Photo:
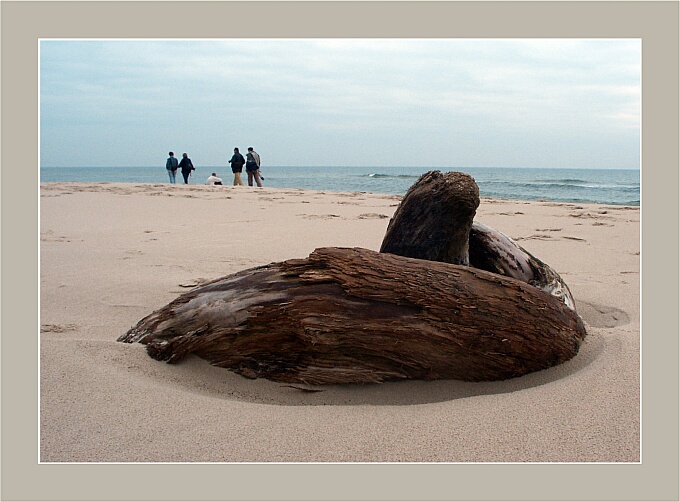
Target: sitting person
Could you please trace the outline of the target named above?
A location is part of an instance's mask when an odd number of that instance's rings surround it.
[[[207,185],[222,185],[222,179],[216,176],[216,173],[212,173],[210,177],[209,176],[206,182]]]

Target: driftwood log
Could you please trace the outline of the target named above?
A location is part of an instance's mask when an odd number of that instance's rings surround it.
[[[478,187],[473,178],[465,173],[453,172],[443,174],[437,170],[425,174],[409,189],[390,222],[381,246],[381,252],[435,261],[465,265],[521,280],[559,298],[571,308],[576,308],[569,288],[556,271],[530,253],[504,234],[486,225],[473,221],[479,202]]]
[[[421,176],[407,192],[389,223],[380,251],[403,256],[456,264],[469,265],[468,248],[469,236],[476,210],[480,203],[478,187],[473,178],[467,174],[456,172],[443,174],[438,171],[431,171]]]
[[[488,226],[478,222],[474,222],[471,229],[469,243],[470,266],[502,275],[515,278],[528,283],[558,298],[570,308],[575,311],[575,302],[567,285],[555,270],[534,256],[504,234]]]
[[[473,381],[506,379],[553,366],[574,357],[586,332],[578,316],[558,299],[520,281],[464,266],[424,261],[357,248],[321,248],[305,259],[292,260],[248,270],[220,279],[185,294],[140,322],[121,341],[145,343],[151,358],[173,362],[191,353],[250,378],[262,377],[279,382],[317,384],[371,382],[405,379],[456,379]]]
[[[306,258],[270,264],[223,277],[187,293],[143,319],[118,340],[144,343],[151,358],[175,363],[192,352],[215,365],[227,368],[249,378],[266,378],[277,382],[313,384],[366,383],[405,379],[456,379],[474,381],[509,379],[559,364],[575,356],[586,334],[582,321],[560,288],[566,286],[555,272],[497,231],[471,223],[480,200],[475,180],[461,173],[430,173],[425,174],[407,193],[391,221],[380,253],[360,248],[321,248]]]

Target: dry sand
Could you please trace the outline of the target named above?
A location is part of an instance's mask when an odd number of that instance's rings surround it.
[[[202,282],[258,265],[305,256],[322,246],[379,248],[389,220],[401,198],[394,196],[265,188],[101,183],[46,183],[40,188],[40,462],[640,462],[640,210],[634,207],[482,199],[476,219],[501,231],[558,271],[570,287],[589,334],[578,355],[563,365],[508,381],[485,383],[451,381],[386,383],[379,385],[330,386],[312,394],[266,380],[249,380],[192,356],[175,366],[149,359],[143,346],[115,341],[141,318]]]

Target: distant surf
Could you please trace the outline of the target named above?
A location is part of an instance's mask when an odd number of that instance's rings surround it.
[[[483,167],[466,168],[456,167],[438,168],[440,171],[463,171],[474,177],[480,189],[480,196],[485,197],[518,200],[547,200],[561,202],[599,203],[640,206],[640,171],[623,169],[509,168]],[[264,186],[284,188],[297,188],[315,190],[366,192],[403,195],[420,176],[431,169],[419,167],[332,166],[328,167],[292,166],[269,166],[263,165]],[[59,181],[155,183],[167,183],[168,179],[164,165],[153,167],[41,167],[40,174],[42,182]],[[191,184],[203,184],[211,172],[215,172],[229,184],[232,177],[230,169],[224,166],[203,166],[197,164],[191,179]]]
[[[367,175],[370,177],[375,178],[388,178],[409,179],[417,179],[421,176],[419,175],[401,174],[388,174],[376,173],[372,173]]]

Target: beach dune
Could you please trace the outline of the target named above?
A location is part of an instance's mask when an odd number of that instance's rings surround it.
[[[475,218],[513,238],[535,256],[554,268],[569,286],[588,333],[578,355],[564,364],[508,381],[475,383],[447,380],[320,387],[313,392],[263,379],[250,380],[193,356],[172,365],[150,359],[142,345],[115,341],[143,317],[197,285],[257,265],[305,257],[318,247],[360,247],[377,250],[401,197],[389,195],[220,186],[114,183],[42,183],[40,193],[40,461],[46,462],[640,462],[640,216],[639,207],[482,199]]]

